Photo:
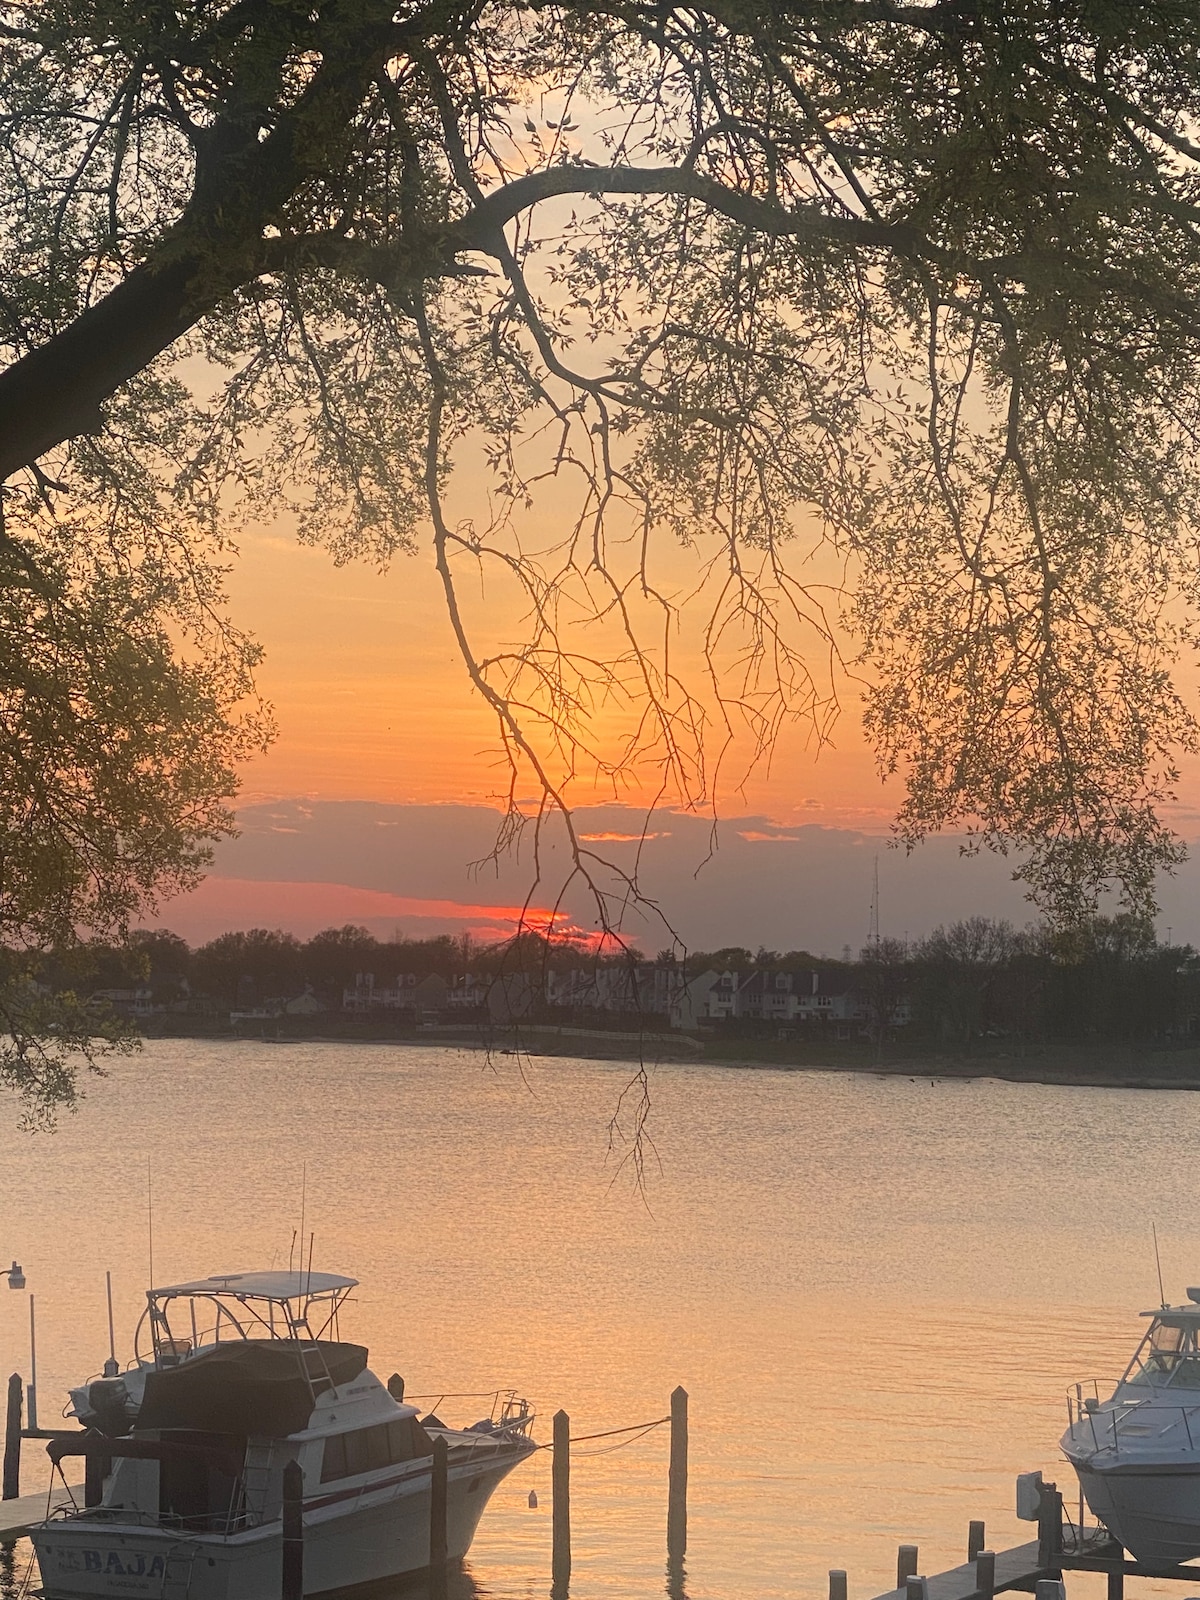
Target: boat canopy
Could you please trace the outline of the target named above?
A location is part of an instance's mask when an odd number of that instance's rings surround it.
[[[338,1314],[358,1280],[341,1274],[292,1269],[215,1274],[207,1278],[147,1290],[147,1309],[134,1335],[137,1361],[161,1367],[192,1356],[206,1346],[247,1339],[306,1343],[339,1339]],[[149,1328],[149,1349],[143,1336]]]
[[[307,1299],[357,1287],[358,1280],[337,1274],[300,1269],[217,1274],[205,1279],[149,1290],[149,1297],[156,1300],[183,1297],[225,1295],[274,1301],[282,1303],[298,1299]]]
[[[365,1347],[349,1343],[321,1341],[305,1347],[286,1343],[250,1342],[209,1347],[177,1366],[149,1373],[136,1423],[137,1429],[198,1430],[283,1437],[304,1429],[312,1413],[318,1391],[348,1383],[364,1371],[369,1356]]]

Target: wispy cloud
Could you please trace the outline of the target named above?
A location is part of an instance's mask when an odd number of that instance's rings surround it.
[[[616,831],[583,832],[579,836],[581,840],[588,842],[636,843],[672,837],[669,831],[638,833],[632,833]]]
[[[256,927],[281,927],[305,937],[330,926],[361,922],[377,932],[383,925],[422,937],[439,932],[469,932],[478,938],[506,938],[520,926],[552,930],[563,936],[579,933],[565,913],[541,906],[513,904],[488,905],[450,899],[396,894],[341,883],[210,876],[191,894],[173,901],[156,920],[194,943],[204,941],[223,931]]]

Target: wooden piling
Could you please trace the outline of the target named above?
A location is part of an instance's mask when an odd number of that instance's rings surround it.
[[[831,1569],[828,1574],[829,1580],[829,1600],[848,1600],[848,1586],[847,1572],[840,1569]]]
[[[1124,1573],[1118,1569],[1110,1569],[1107,1574],[1107,1600],[1124,1600]]]
[[[985,1544],[985,1522],[973,1519],[969,1524],[967,1558],[968,1563],[975,1561]]]
[[[448,1442],[442,1434],[434,1438],[431,1474],[430,1548],[430,1568],[437,1571],[445,1568],[448,1551],[447,1526],[448,1498]]]
[[[904,1589],[908,1578],[917,1574],[918,1558],[918,1547],[914,1545],[900,1545],[898,1551],[896,1588],[900,1590]]]
[[[405,1380],[399,1373],[394,1373],[387,1379],[387,1388],[390,1395],[399,1403],[403,1403],[405,1390]]]
[[[1054,1483],[1042,1485],[1039,1509],[1038,1526],[1039,1560],[1043,1568],[1052,1569],[1056,1564],[1054,1558],[1062,1553],[1062,1520],[1063,1500]]]
[[[553,1417],[552,1452],[552,1586],[555,1591],[565,1591],[569,1581],[571,1569],[570,1524],[570,1418],[561,1408]]]
[[[681,1563],[686,1553],[687,1539],[688,1426],[688,1392],[680,1385],[671,1394],[667,1542],[668,1562]]]
[[[975,1571],[976,1587],[981,1600],[992,1600],[995,1590],[995,1574],[996,1558],[992,1550],[980,1549],[975,1558]]]
[[[913,1574],[906,1579],[905,1586],[905,1594],[906,1600],[928,1600],[928,1587],[926,1578]]]
[[[304,1585],[303,1536],[303,1475],[299,1462],[292,1460],[283,1468],[282,1527],[282,1571],[281,1600],[303,1600]]]
[[[20,1375],[15,1373],[10,1376],[8,1387],[6,1428],[3,1461],[3,1487],[2,1498],[6,1500],[20,1498],[20,1463],[22,1428],[23,1381]]]

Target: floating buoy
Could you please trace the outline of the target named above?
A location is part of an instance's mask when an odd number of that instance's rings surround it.
[[[528,1504],[531,1509],[536,1509],[538,1506],[538,1498],[535,1490],[530,1490],[528,1497]]]

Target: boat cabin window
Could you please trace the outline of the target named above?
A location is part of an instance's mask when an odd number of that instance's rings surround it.
[[[403,1417],[355,1431],[329,1437],[325,1440],[321,1476],[322,1483],[361,1474],[432,1455],[432,1441],[416,1417]]]
[[[1173,1320],[1155,1317],[1140,1353],[1140,1366],[1129,1380],[1162,1386],[1168,1384],[1175,1389],[1200,1389],[1200,1326],[1195,1318]]]

